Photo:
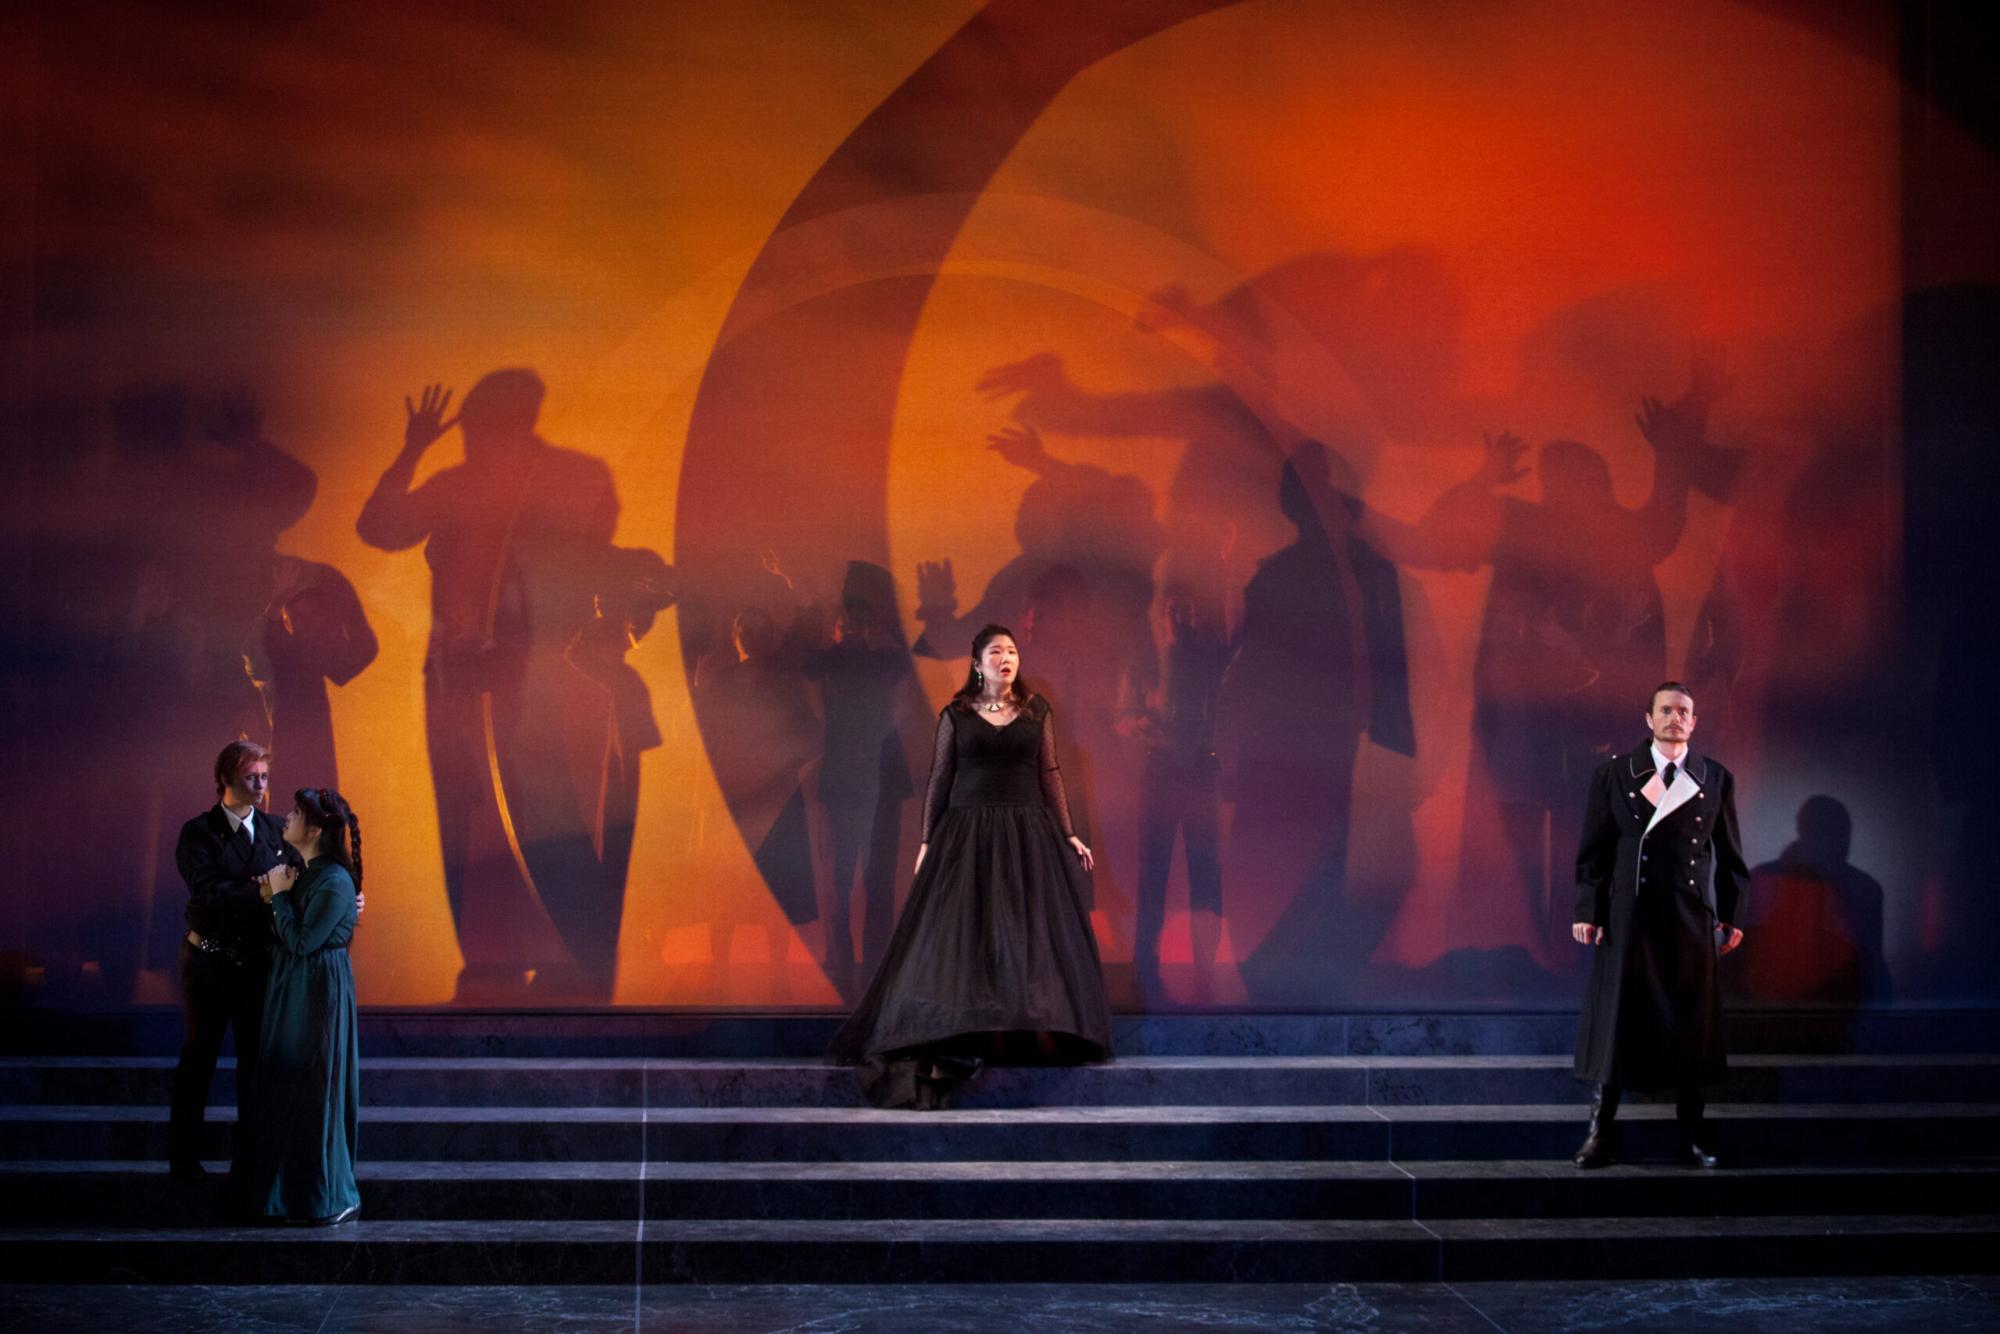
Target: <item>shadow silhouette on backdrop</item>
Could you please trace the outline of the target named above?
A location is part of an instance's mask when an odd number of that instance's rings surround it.
[[[1219,629],[1230,641],[1235,684],[1220,696],[1219,760],[1235,823],[1222,856],[1228,941],[1253,1004],[1321,999],[1334,972],[1349,981],[1380,938],[1414,868],[1408,792],[1354,791],[1359,736],[1370,735],[1388,754],[1415,757],[1403,600],[1414,593],[1363,532],[1362,484],[1350,458],[1331,454],[1300,423],[1338,431],[1366,455],[1366,440],[1425,436],[1450,398],[1464,305],[1433,254],[1411,246],[1363,256],[1318,251],[1266,269],[1205,305],[1177,286],[1153,293],[1138,326],[1196,352],[1214,374],[1210,382],[1159,390],[1105,391],[1077,385],[1052,353],[988,370],[978,386],[992,396],[1015,396],[1015,416],[1053,433],[1167,440],[1178,453],[1166,497],[1158,584],[1186,590],[1196,624]],[[1186,782],[1164,783],[1163,755],[1153,748],[1140,766],[1142,888],[1134,956],[1143,991],[1157,991],[1158,885],[1171,866],[1171,806],[1199,813],[1206,801]],[[1208,840],[1196,814],[1190,849],[1190,953],[1198,978],[1208,976],[1209,924],[1193,898]],[[1349,827],[1360,818],[1379,828],[1368,847],[1370,884],[1358,898],[1348,893]]]
[[[659,742],[643,686],[623,665],[623,653],[674,598],[673,572],[654,553],[613,547],[618,504],[611,474],[601,459],[545,442],[534,430],[545,390],[533,370],[514,368],[489,372],[467,394],[457,419],[446,420],[450,391],[434,385],[407,407],[404,447],[382,476],[356,522],[362,541],[391,552],[422,544],[432,578],[432,623],[424,670],[427,731],[447,895],[464,961],[453,1000],[470,1004],[603,1002],[612,994],[640,751]],[[415,474],[425,451],[455,425],[463,434],[465,457],[417,486]]]
[[[880,962],[894,924],[903,807],[915,794],[902,731],[915,689],[911,652],[904,637],[893,575],[880,565],[855,559],[847,564],[831,642],[806,653],[803,674],[819,688],[824,726],[816,789],[827,835],[828,889],[823,957],[829,977],[844,999],[852,999]],[[862,897],[862,931],[857,956],[850,911],[858,872]]]
[[[1154,647],[1150,621],[1154,565],[1165,547],[1165,533],[1154,515],[1152,493],[1140,478],[1051,456],[1034,428],[1017,424],[990,436],[990,446],[1004,458],[1036,475],[1019,501],[1014,528],[1021,551],[990,579],[974,606],[960,614],[951,561],[920,564],[918,575],[920,635],[915,653],[955,661],[981,625],[996,623],[1018,626],[1023,654],[1034,660],[1037,688],[1065,721],[1063,752],[1069,804],[1079,837],[1108,851],[1135,847],[1134,806],[1119,730],[1121,688],[1128,679],[1150,675]],[[1106,851],[1089,882],[1097,907],[1122,914],[1130,898],[1122,890],[1124,853]]]
[[[811,559],[858,558],[885,564],[890,549],[885,484],[913,338],[963,225],[994,175],[1071,80],[1108,55],[1234,0],[1162,0],[1141,6],[1063,8],[1034,0],[996,0],[974,12],[836,146],[791,202],[738,288],[691,411],[676,500],[675,557],[689,589],[680,620],[684,658],[692,665],[724,639],[728,616],[755,598],[757,552],[782,545]],[[696,717],[711,756],[731,744],[697,702]],[[1068,740],[1078,736],[1074,710],[1065,714]],[[830,489],[832,474],[850,483]]]
[[[1142,1000],[1164,999],[1166,991],[1161,975],[1161,944],[1175,841],[1181,840],[1186,868],[1190,958],[1194,971],[1193,1000],[1211,1000],[1224,912],[1221,854],[1221,775],[1217,731],[1223,681],[1237,646],[1227,624],[1212,609],[1205,614],[1193,584],[1172,581],[1160,592],[1164,627],[1155,680],[1133,683],[1120,729],[1140,738],[1145,750],[1138,791],[1139,857],[1133,951],[1135,985]]]
[[[1526,476],[1524,442],[1510,433],[1489,437],[1482,469],[1441,497],[1417,525],[1389,541],[1402,563],[1437,569],[1492,569],[1475,666],[1474,759],[1462,831],[1467,902],[1490,897],[1499,874],[1523,896],[1535,955],[1557,971],[1578,966],[1570,938],[1572,852],[1579,835],[1578,794],[1592,771],[1630,731],[1648,693],[1666,671],[1666,626],[1656,568],[1679,546],[1694,480],[1725,494],[1733,477],[1733,457],[1705,440],[1707,415],[1726,387],[1717,362],[1700,357],[1689,392],[1672,404],[1646,399],[1636,420],[1656,459],[1650,496],[1634,510],[1618,504],[1604,456],[1575,440],[1551,440],[1539,453],[1540,500],[1532,502],[1503,496],[1499,490]]]
[[[328,564],[279,555],[271,564],[271,599],[262,613],[262,661],[252,673],[265,694],[274,759],[302,781],[339,789],[338,764],[327,683],[346,685],[375,660],[378,644],[355,589],[345,575]]]
[[[710,763],[720,788],[758,870],[790,924],[799,928],[820,920],[807,796],[808,769],[819,752],[820,723],[813,711],[803,663],[817,636],[817,615],[810,607],[798,609],[783,635],[763,605],[743,607],[733,619],[730,647],[703,658],[695,679],[695,696],[722,742],[710,748]],[[725,890],[710,920],[711,963],[730,965],[736,927],[756,925],[738,898]],[[789,586],[774,557],[768,557],[766,569]]]
[[[1401,599],[1395,568],[1361,537],[1368,519],[1346,459],[1317,440],[1296,447],[1280,475],[1277,505],[1296,530],[1296,540],[1260,563],[1244,591],[1240,647],[1222,688],[1223,767],[1235,812],[1227,861],[1230,928],[1242,951],[1244,984],[1255,1003],[1287,1003],[1339,995],[1379,941],[1388,917],[1347,902],[1346,875],[1356,760],[1364,734],[1398,755],[1415,755]]]
[[[1884,891],[1879,881],[1849,862],[1854,822],[1844,803],[1823,793],[1805,800],[1797,815],[1797,838],[1773,860],[1753,868],[1747,917],[1738,923],[1756,945],[1728,961],[1724,977],[1734,995],[1761,1004],[1817,1003],[1850,1006],[1882,1004],[1892,1000],[1891,976],[1884,952]]]
[[[1994,990],[1994,959],[2000,955],[2000,916],[1993,893],[1995,868],[2000,866],[2000,821],[1991,817],[2000,796],[2000,769],[1993,763],[1991,740],[1976,722],[1989,715],[1994,682],[2000,679],[2000,577],[1993,555],[1993,515],[2000,510],[2000,469],[1995,466],[1995,444],[2000,441],[2000,387],[1991,370],[2000,356],[2000,286],[1967,284],[1912,295],[1902,308],[1906,528],[1906,585],[1911,591],[1910,621],[1936,647],[1935,694],[1931,712],[1933,772],[1948,824],[1919,919],[1918,947],[1927,983],[1945,995],[1990,997]]]
[[[32,773],[53,753],[85,755],[127,777],[129,813],[61,852],[39,882],[67,885],[64,895],[34,908],[23,932],[28,954],[42,965],[44,1002],[119,1005],[131,1002],[141,967],[177,973],[186,895],[170,855],[181,819],[214,800],[207,779],[217,745],[240,737],[270,744],[275,723],[291,753],[279,760],[295,777],[331,771],[333,749],[322,682],[349,679],[373,657],[373,637],[347,580],[328,566],[313,566],[309,582],[339,608],[295,606],[310,643],[301,652],[271,639],[267,616],[281,572],[307,567],[277,552],[278,538],[311,508],[318,484],[313,470],[264,437],[262,413],[251,394],[236,392],[204,399],[183,382],[128,385],[106,404],[107,447],[95,449],[97,406],[79,395],[47,402],[37,413],[38,435],[69,450],[62,466],[46,475],[40,513],[21,529],[43,610],[13,622],[33,648],[19,660],[41,675],[41,686],[16,714],[11,740]],[[66,819],[55,790],[43,784],[23,793],[20,808],[50,828]],[[346,652],[325,653],[320,630],[352,645]]]

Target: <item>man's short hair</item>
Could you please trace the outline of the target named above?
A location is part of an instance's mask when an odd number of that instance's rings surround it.
[[[225,746],[216,759],[214,773],[218,797],[223,795],[245,766],[258,761],[269,762],[270,750],[257,742],[245,739],[238,739]]]
[[[1684,683],[1673,680],[1669,680],[1662,683],[1655,688],[1649,698],[1647,711],[1649,715],[1657,703],[1658,696],[1662,693],[1672,692],[1687,695],[1691,701],[1694,697],[1692,690]]]

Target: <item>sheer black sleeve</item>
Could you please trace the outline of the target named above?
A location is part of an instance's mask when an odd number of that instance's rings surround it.
[[[951,709],[948,705],[939,715],[934,744],[933,762],[925,800],[920,842],[927,845],[938,819],[949,804],[955,769],[955,736]]]
[[[1045,802],[1055,817],[1065,837],[1075,836],[1059,764],[1051,712],[1045,708],[1041,712],[1040,779]]]

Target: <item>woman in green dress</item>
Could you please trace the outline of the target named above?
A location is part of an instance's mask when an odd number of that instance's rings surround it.
[[[354,1170],[359,1102],[359,1068],[354,985],[347,949],[355,927],[361,866],[359,822],[341,795],[329,789],[302,789],[286,821],[282,837],[302,855],[304,870],[281,866],[267,879],[275,939],[263,1013],[248,1184],[250,1212],[271,1220],[326,1226],[357,1218],[360,1205]]]

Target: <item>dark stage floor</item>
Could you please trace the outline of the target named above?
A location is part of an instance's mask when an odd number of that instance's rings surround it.
[[[8,1329],[140,1329],[345,1332],[477,1329],[487,1334],[521,1331],[680,1330],[740,1334],[787,1331],[929,1334],[959,1330],[1062,1331],[1066,1334],[1239,1330],[1510,1331],[1663,1330],[1755,1334],[1759,1331],[1984,1331],[2000,1327],[2000,1277],[1680,1280],[1636,1283],[1563,1282],[1298,1285],[1082,1285],[645,1287],[0,1287],[0,1316]]]

